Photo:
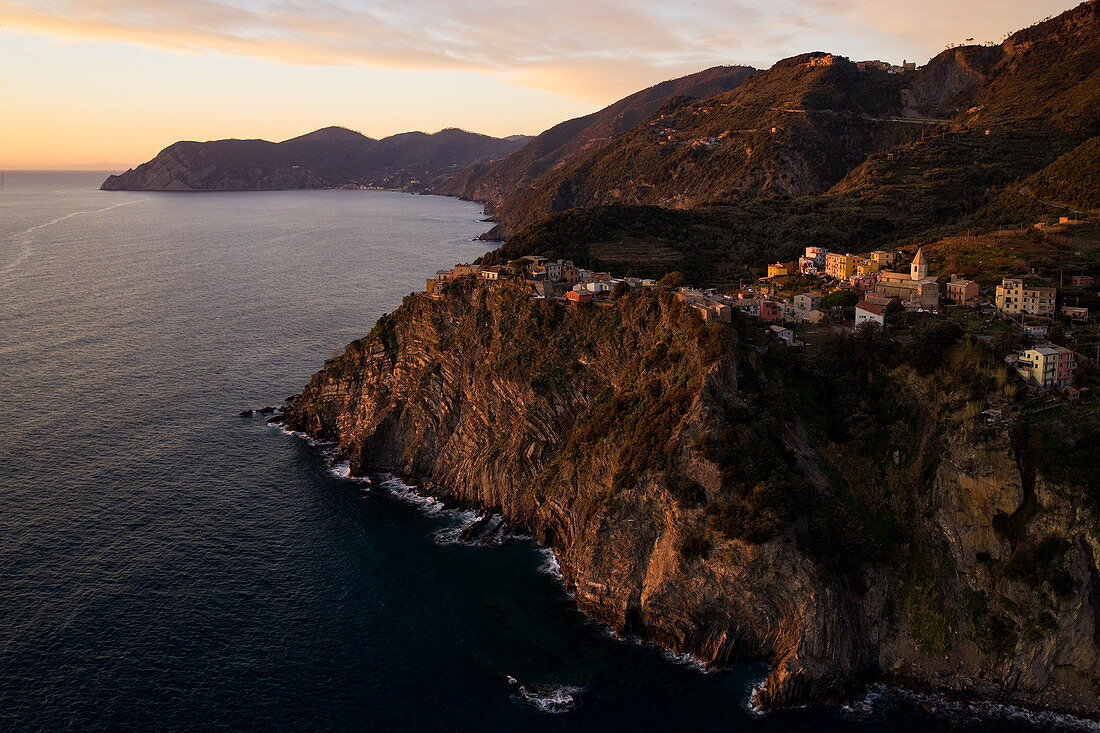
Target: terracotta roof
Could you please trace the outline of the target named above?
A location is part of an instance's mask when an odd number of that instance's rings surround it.
[[[855,306],[855,308],[877,315],[882,315],[886,311],[884,307],[873,304],[864,300],[859,302]]]

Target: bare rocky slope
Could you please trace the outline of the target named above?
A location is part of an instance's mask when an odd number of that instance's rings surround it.
[[[329,127],[278,143],[261,140],[180,141],[161,151],[154,159],[124,173],[111,176],[101,185],[104,190],[134,190],[179,191],[304,189],[364,186],[424,192],[469,165],[502,157],[525,144],[525,136],[501,139],[450,128],[434,134],[410,132],[375,140],[345,128]]]
[[[1100,718],[1100,542],[1089,438],[1070,430],[1038,431],[1012,411],[1012,386],[996,359],[954,333],[931,329],[902,348],[867,334],[799,354],[766,343],[755,329],[706,324],[664,290],[631,293],[609,305],[571,307],[530,298],[520,283],[449,283],[441,300],[415,295],[317,373],[281,416],[289,427],[338,444],[355,474],[393,471],[456,503],[498,513],[556,551],[580,609],[614,627],[715,664],[762,658],[772,665],[760,702],[774,708],[844,698],[874,678]],[[1005,421],[985,427],[955,416],[979,393],[1005,403]]]

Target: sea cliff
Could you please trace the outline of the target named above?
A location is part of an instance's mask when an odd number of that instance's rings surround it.
[[[950,375],[981,373],[988,400],[1012,391],[1000,371],[974,366],[984,357],[974,345],[935,333],[914,339],[934,353],[900,351],[868,334],[793,354],[744,324],[706,324],[666,288],[631,292],[607,304],[572,305],[530,297],[521,280],[490,283],[469,279],[449,283],[437,299],[415,294],[316,374],[281,416],[288,427],[337,443],[354,474],[393,471],[456,503],[496,512],[555,551],[581,610],[613,627],[714,664],[761,658],[772,666],[758,699],[766,708],[845,699],[873,679],[1098,717],[1100,558],[1092,480],[1051,459],[1043,434],[1013,416],[1008,396],[1001,422],[981,426],[953,415],[977,387]],[[1068,462],[1082,446],[1061,447]]]

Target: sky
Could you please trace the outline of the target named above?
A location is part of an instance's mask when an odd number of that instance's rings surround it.
[[[765,69],[786,56],[820,49],[852,58],[923,63],[950,44],[991,41],[1078,4],[1066,0],[517,0],[0,0],[0,170],[78,168],[121,170],[143,162],[174,141],[231,138],[286,139],[328,125],[343,125],[375,138],[411,130],[433,131],[452,126],[493,135],[536,134],[563,120],[587,114],[648,85],[717,65],[743,64]]]

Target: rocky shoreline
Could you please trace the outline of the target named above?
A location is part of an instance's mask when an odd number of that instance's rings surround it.
[[[978,446],[955,442],[937,463],[921,505],[921,529],[957,570],[933,572],[934,592],[967,599],[992,593],[1011,600],[1020,615],[1034,590],[982,564],[1014,550],[993,528],[994,515],[1015,513],[1030,491],[1038,494],[1049,515],[1038,531],[1076,538],[1065,557],[1074,589],[1067,595],[1049,594],[1054,624],[1015,638],[1012,649],[982,650],[978,616],[931,645],[917,592],[899,568],[873,564],[858,578],[826,571],[805,549],[804,532],[813,517],[798,518],[768,540],[739,539],[711,531],[707,512],[685,493],[697,491],[703,504],[724,501],[722,469],[702,446],[738,427],[729,421],[753,399],[744,383],[755,381],[749,355],[665,294],[635,294],[610,308],[570,308],[534,300],[512,286],[456,282],[440,300],[411,295],[401,308],[317,374],[280,417],[288,428],[338,445],[354,476],[383,471],[416,478],[446,502],[500,515],[556,552],[579,609],[623,635],[634,635],[716,666],[755,658],[773,665],[759,700],[765,709],[794,707],[811,702],[846,703],[876,679],[913,689],[955,693],[1026,707],[1098,718],[1094,591],[1095,542],[1086,531],[1092,519],[1073,509],[1071,491],[1022,472],[1006,436]],[[802,474],[809,491],[828,492],[823,457],[797,420],[783,427],[781,452]],[[887,469],[903,481],[924,470],[929,456],[921,450]]]

